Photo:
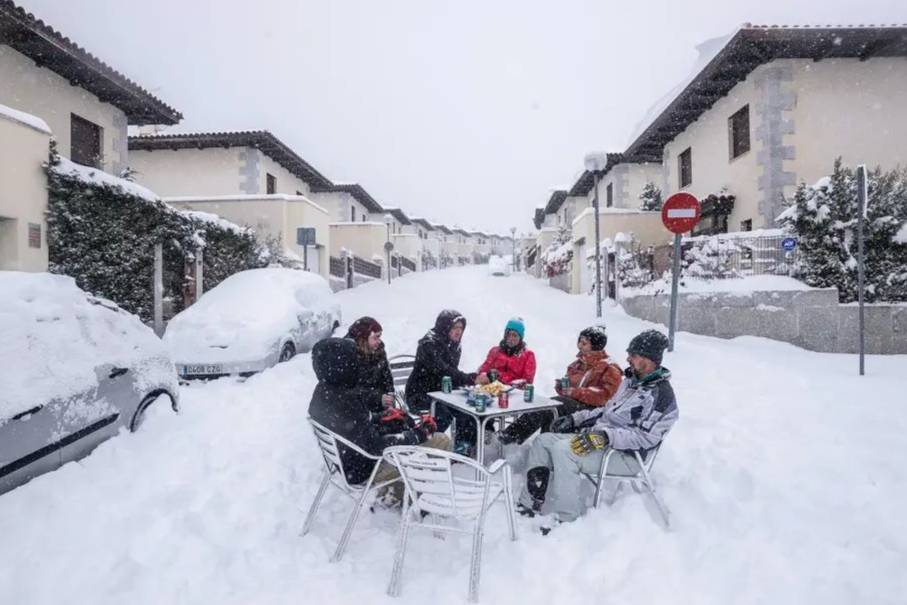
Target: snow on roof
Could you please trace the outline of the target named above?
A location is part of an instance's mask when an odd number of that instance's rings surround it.
[[[324,207],[314,202],[305,196],[284,194],[243,194],[239,195],[220,195],[198,196],[171,196],[162,198],[164,202],[173,203],[191,203],[245,201],[301,201],[326,214],[330,214]]]
[[[107,186],[120,188],[129,194],[151,201],[157,201],[161,198],[152,191],[136,183],[122,178],[116,177],[97,168],[79,165],[64,157],[59,157],[59,164],[53,167],[54,171],[60,175],[73,177],[90,184],[102,186]]]
[[[93,297],[77,287],[74,278],[54,274],[0,271],[0,366],[0,424],[17,414],[57,398],[70,397],[98,385],[95,366],[111,363],[124,367],[133,367],[144,358],[166,355],[161,342],[137,317],[121,310],[112,302]]]
[[[31,114],[11,108],[5,105],[0,104],[0,118],[5,118],[32,128],[47,135],[52,135],[52,132],[46,122],[40,118]]]

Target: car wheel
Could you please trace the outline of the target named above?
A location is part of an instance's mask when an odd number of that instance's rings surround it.
[[[137,408],[130,425],[130,431],[135,432],[139,429],[143,422],[147,409],[160,398],[164,395],[170,399],[171,408],[177,411],[173,404],[174,400],[172,395],[165,391],[159,391],[148,395],[144,398]]]
[[[296,353],[295,346],[291,343],[286,343],[282,349],[277,363],[280,363],[288,361],[294,357]]]

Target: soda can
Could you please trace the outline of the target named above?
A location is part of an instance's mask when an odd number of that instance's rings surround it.
[[[534,398],[534,384],[526,384],[523,391],[523,400],[526,402],[532,402]]]
[[[466,392],[466,403],[469,405],[475,406],[476,400],[476,392],[472,389],[468,389]]]
[[[489,381],[493,383],[494,382],[498,381],[500,375],[497,369],[490,369],[487,374]]]
[[[452,390],[452,380],[450,376],[442,376],[441,387],[442,392],[446,393],[450,393]]]
[[[485,411],[487,406],[487,400],[488,396],[483,393],[477,395],[475,405],[476,411],[481,413]]]
[[[561,383],[561,388],[564,389],[570,388],[570,385],[569,378],[565,376],[560,379]]]
[[[498,394],[498,408],[505,409],[509,407],[509,393],[505,391]]]

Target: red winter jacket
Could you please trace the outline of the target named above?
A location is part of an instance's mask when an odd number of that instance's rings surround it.
[[[536,371],[536,361],[534,353],[530,350],[524,348],[517,354],[513,356],[506,355],[498,345],[490,350],[484,363],[480,366],[478,373],[485,373],[492,369],[496,369],[500,375],[499,381],[509,385],[515,380],[524,380],[528,383],[533,383]]]

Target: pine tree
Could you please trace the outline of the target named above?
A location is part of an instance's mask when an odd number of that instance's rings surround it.
[[[647,211],[660,211],[662,206],[662,191],[652,182],[647,182],[639,196],[639,200],[641,201],[640,210]]]

